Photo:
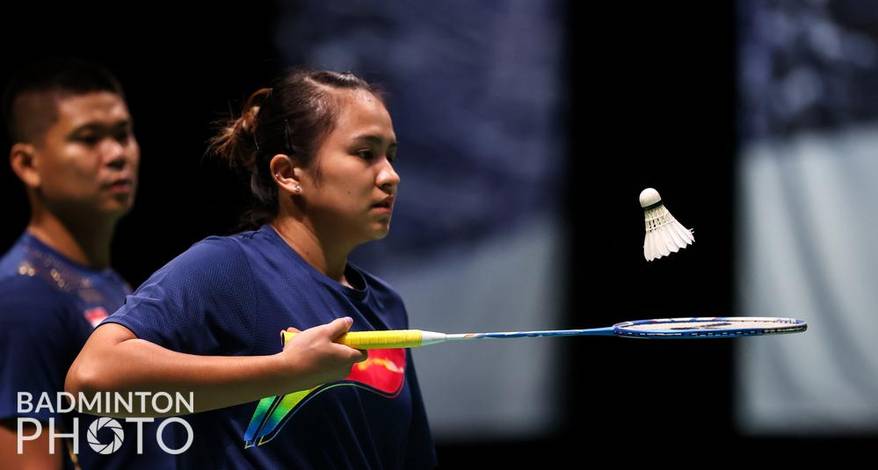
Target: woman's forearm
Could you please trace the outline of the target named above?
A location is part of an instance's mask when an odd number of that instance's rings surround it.
[[[127,328],[110,323],[96,330],[69,370],[65,385],[67,392],[88,397],[101,392],[179,392],[187,395],[192,392],[194,411],[199,412],[255,401],[264,397],[304,390],[326,382],[342,378],[358,358],[358,352],[332,342],[334,334],[320,329],[330,325],[315,328],[316,333],[310,334],[311,343],[304,341],[297,347],[288,348],[282,353],[263,356],[202,356],[176,352],[136,337]],[[151,400],[146,413],[132,412],[131,416],[167,416],[181,413],[175,409],[164,413],[151,408]],[[82,410],[104,416],[126,416],[126,413],[106,413],[102,410]]]
[[[67,391],[76,394],[80,392],[88,396],[101,392],[127,392],[131,391],[180,393],[187,394],[192,391],[194,411],[198,412],[225,407],[256,400],[266,396],[287,393],[297,388],[293,380],[280,374],[282,369],[277,356],[200,356],[174,352],[141,339],[129,339],[111,347],[107,360],[81,363],[77,361],[70,370],[67,380]],[[117,413],[106,413],[102,410],[91,410],[96,414],[107,416]],[[157,411],[148,409],[146,415],[151,416],[161,415]],[[150,407],[150,400],[145,400]]]

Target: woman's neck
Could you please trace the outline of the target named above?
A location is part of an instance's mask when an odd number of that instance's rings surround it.
[[[316,269],[330,278],[346,286],[351,287],[344,275],[348,256],[351,250],[329,242],[323,237],[319,237],[313,227],[301,221],[291,217],[279,217],[272,221],[271,225],[281,238],[307,262]]]

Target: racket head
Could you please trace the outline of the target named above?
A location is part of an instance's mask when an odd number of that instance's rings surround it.
[[[685,318],[651,319],[621,322],[613,326],[613,331],[615,335],[624,337],[648,339],[684,339],[729,338],[781,334],[800,333],[807,330],[807,323],[802,320],[792,318],[772,317],[690,317]]]

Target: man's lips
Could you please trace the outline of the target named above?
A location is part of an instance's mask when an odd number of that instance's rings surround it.
[[[131,192],[134,187],[134,183],[133,179],[127,178],[120,178],[105,184],[104,187],[109,190],[113,192]]]

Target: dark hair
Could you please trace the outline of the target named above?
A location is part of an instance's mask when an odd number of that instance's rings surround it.
[[[275,82],[274,87],[257,90],[246,101],[240,116],[221,123],[221,128],[217,135],[211,139],[208,151],[224,159],[234,168],[240,168],[249,174],[250,188],[255,200],[254,206],[247,215],[246,224],[252,227],[268,222],[276,215],[278,207],[278,191],[269,169],[270,159],[278,153],[287,154],[306,167],[312,163],[316,152],[326,136],[333,130],[339,110],[338,98],[332,90],[366,90],[383,101],[382,93],[375,87],[350,72],[315,71],[297,70],[288,73]]]
[[[43,133],[57,118],[57,107],[47,105],[47,99],[105,91],[124,97],[123,89],[114,75],[102,66],[75,58],[51,58],[29,64],[18,71],[8,84],[3,94],[2,111],[8,134],[12,142],[19,142],[33,140]]]

